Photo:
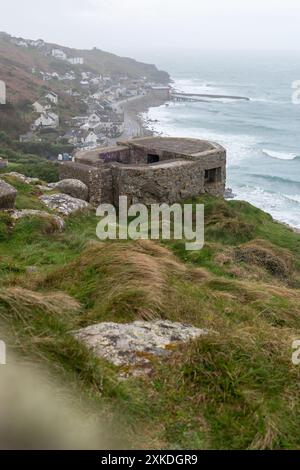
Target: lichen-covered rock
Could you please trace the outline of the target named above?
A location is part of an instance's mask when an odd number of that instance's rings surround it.
[[[37,217],[52,220],[57,227],[58,232],[59,231],[63,231],[65,227],[65,223],[63,219],[59,216],[42,211],[38,210],[33,210],[26,209],[22,210],[16,210],[10,214],[12,219],[17,220],[19,220],[26,217]]]
[[[28,177],[20,173],[16,172],[10,172],[3,175],[7,176],[11,176],[18,179],[23,182],[28,184],[32,184],[35,185],[39,183],[41,181],[37,178]]]
[[[17,191],[14,187],[7,183],[2,180],[0,180],[0,210],[3,209],[10,209],[14,207],[15,201],[17,195]]]
[[[42,192],[51,192],[53,189],[51,187],[43,185],[37,185],[37,188]]]
[[[55,185],[55,189],[57,189],[62,192],[62,193],[67,194],[75,198],[81,199],[87,201],[88,197],[88,192],[89,194],[88,188],[84,183],[79,180],[75,179],[65,179],[60,181]]]
[[[147,372],[151,367],[151,357],[160,356],[168,356],[176,345],[207,334],[207,331],[184,324],[161,320],[152,322],[138,321],[129,324],[103,323],[97,324],[80,330],[75,333],[76,338],[81,340],[99,357],[104,358],[117,366],[132,366],[132,373]]]
[[[44,195],[39,198],[47,207],[60,213],[66,216],[70,215],[79,211],[89,210],[91,207],[86,201],[76,198],[70,196],[65,194],[55,194],[51,195]]]

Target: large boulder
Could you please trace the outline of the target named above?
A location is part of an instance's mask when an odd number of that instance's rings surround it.
[[[67,216],[77,212],[87,210],[91,208],[90,204],[85,201],[84,200],[72,197],[66,194],[55,194],[51,195],[44,195],[40,197],[40,200],[49,208],[58,212],[63,215]]]
[[[61,192],[70,196],[87,201],[89,192],[88,188],[84,183],[79,180],[75,179],[66,179],[59,181],[55,186],[55,188],[59,190]]]
[[[14,187],[2,180],[0,180],[0,210],[3,209],[10,209],[14,207],[15,201],[17,195],[17,191]]]
[[[151,371],[151,358],[168,356],[178,345],[199,337],[208,333],[208,331],[184,324],[163,320],[149,322],[145,321],[137,321],[129,324],[107,323],[102,323],[90,326],[75,332],[76,338],[80,340],[97,356],[105,359],[117,366],[126,367],[126,375],[138,375]]]

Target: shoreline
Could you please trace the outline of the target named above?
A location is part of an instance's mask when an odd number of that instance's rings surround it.
[[[130,138],[151,136],[155,134],[159,135],[159,132],[149,129],[145,120],[141,117],[141,113],[147,113],[150,108],[161,106],[169,102],[169,100],[159,99],[150,94],[142,96],[139,96],[129,99],[124,102],[120,103],[120,107],[124,112],[125,130],[121,137],[126,139]],[[295,233],[300,234],[300,229],[278,219],[273,219],[278,222],[287,226]]]
[[[121,138],[130,138],[151,136],[155,133],[149,129],[146,125],[146,123],[140,115],[147,112],[150,108],[154,107],[158,107],[168,102],[168,100],[162,99],[154,96],[150,94],[147,95],[134,97],[119,104],[119,109],[124,111],[125,130]]]

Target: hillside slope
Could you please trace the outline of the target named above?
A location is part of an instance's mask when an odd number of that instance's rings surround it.
[[[235,201],[228,202],[204,196],[198,200],[205,204],[206,242],[202,251],[185,252],[184,241],[163,242],[144,241],[130,242],[118,241],[98,242],[95,233],[97,219],[94,214],[79,214],[68,219],[65,233],[60,233],[46,220],[28,218],[13,224],[9,214],[0,213],[0,273],[2,287],[0,291],[0,316],[2,324],[15,340],[8,341],[9,349],[40,363],[45,370],[51,369],[66,385],[76,387],[86,398],[93,399],[94,413],[121,414],[127,437],[133,447],[149,448],[252,449],[300,449],[299,425],[300,407],[300,367],[292,364],[292,342],[300,337],[300,236],[287,227],[272,220],[270,216],[247,203]],[[100,322],[129,322],[140,319],[149,320],[156,318],[186,323],[208,330],[209,334],[174,350],[172,355],[162,361],[153,359],[151,375],[118,381],[119,369],[96,357],[72,336],[71,331]],[[17,208],[44,209],[39,197],[41,190],[9,177],[4,178],[18,189]]]
[[[27,100],[31,101],[38,98],[41,90],[49,88],[45,82],[38,75],[32,74],[32,69],[43,73],[64,72],[74,70],[74,66],[67,62],[55,58],[51,56],[52,49],[59,49],[63,51],[70,57],[84,57],[84,65],[75,66],[76,70],[95,72],[99,74],[120,75],[126,75],[133,78],[137,78],[146,77],[150,80],[156,82],[169,82],[170,78],[166,72],[159,71],[155,66],[138,62],[133,59],[120,57],[116,55],[96,49],[90,50],[78,50],[60,46],[56,44],[44,43],[39,47],[21,47],[11,41],[15,39],[5,33],[0,33],[0,79],[7,83],[8,96],[8,100],[13,103],[19,103]],[[51,83],[51,89],[58,92],[61,88],[61,84],[55,81]]]

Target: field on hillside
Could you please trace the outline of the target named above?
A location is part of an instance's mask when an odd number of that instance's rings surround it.
[[[205,449],[300,449],[300,367],[292,364],[292,342],[300,337],[300,236],[287,227],[272,220],[269,215],[244,202],[219,200],[212,197],[203,197],[196,201],[205,204],[205,246],[201,251],[186,252],[183,241],[155,242],[150,240],[101,242],[96,238],[97,217],[92,213],[78,214],[67,219],[65,231],[61,234],[49,220],[30,217],[13,224],[9,213],[0,212],[0,314],[2,331],[6,331],[9,353],[39,366],[65,385],[63,394],[73,396],[73,401],[92,419],[100,415],[110,427],[117,420],[121,436],[126,436],[122,445],[134,448]],[[139,319],[150,320],[160,318],[185,323],[209,330],[209,334],[176,349],[171,356],[163,361],[154,358],[150,375],[119,380],[117,367],[96,357],[72,335],[73,330],[100,322],[129,322]],[[40,190],[10,177],[3,178],[18,189],[16,208],[45,209],[39,198]]]

